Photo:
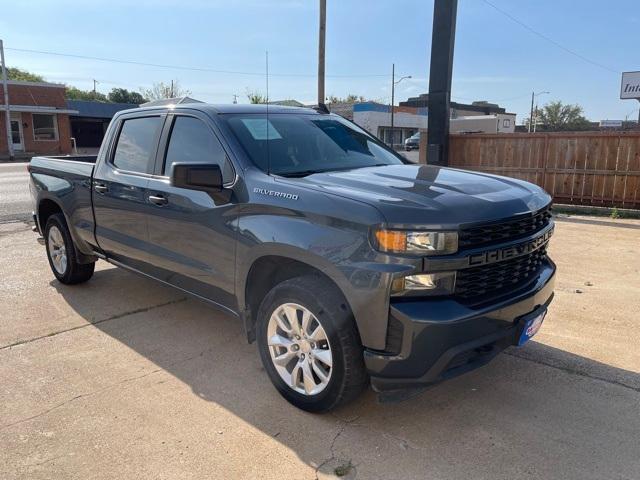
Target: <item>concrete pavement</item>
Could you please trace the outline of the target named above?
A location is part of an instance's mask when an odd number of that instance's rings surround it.
[[[313,415],[296,410],[281,399],[269,382],[253,345],[245,344],[241,323],[169,288],[99,262],[95,277],[87,284],[66,288],[50,274],[43,249],[23,222],[0,224],[0,264],[3,313],[0,317],[0,479],[101,478],[266,478],[333,478],[336,468],[348,478],[512,479],[516,478],[635,479],[640,477],[640,317],[637,300],[640,289],[640,221],[620,221],[560,218],[550,250],[560,269],[556,298],[538,336],[526,347],[510,350],[486,367],[436,387],[404,403],[380,406],[371,392],[333,414]]]

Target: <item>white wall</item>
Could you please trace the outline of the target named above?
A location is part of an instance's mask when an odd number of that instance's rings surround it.
[[[365,111],[354,111],[354,122],[366,130],[374,135],[378,135],[378,127],[390,127],[391,123],[391,116],[389,112]],[[401,128],[412,128],[414,129],[427,128],[427,116],[410,114],[405,112],[396,112],[394,115],[394,127]]]

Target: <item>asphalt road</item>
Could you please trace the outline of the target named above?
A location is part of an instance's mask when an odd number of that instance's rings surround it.
[[[26,169],[28,163],[0,163],[0,223],[15,221],[24,221],[29,220],[32,210],[28,184],[28,173]]]
[[[559,268],[555,300],[538,335],[524,347],[510,349],[483,368],[437,386],[400,404],[379,404],[371,391],[330,415],[309,415],[288,405],[272,387],[260,363],[255,346],[246,344],[241,323],[171,288],[99,262],[94,276],[86,285],[64,286],[53,279],[43,250],[25,224],[17,222],[0,224],[0,289],[3,307],[0,316],[0,479],[188,479],[195,478],[300,479],[335,478],[336,467],[350,479],[524,479],[628,480],[640,478],[640,315],[637,303],[640,289],[640,220],[559,219],[550,251]]]

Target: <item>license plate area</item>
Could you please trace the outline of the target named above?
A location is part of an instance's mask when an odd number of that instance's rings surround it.
[[[518,347],[524,344],[528,341],[538,332],[541,327],[547,312],[546,307],[534,312],[526,316],[521,319],[521,323],[523,323],[523,327],[520,334],[518,341]]]

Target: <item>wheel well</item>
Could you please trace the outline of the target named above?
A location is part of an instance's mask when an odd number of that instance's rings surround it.
[[[245,304],[250,316],[247,320],[251,323],[246,325],[249,341],[253,341],[255,337],[255,325],[260,304],[268,292],[276,285],[291,278],[306,275],[315,275],[324,279],[338,291],[344,300],[344,308],[350,308],[348,303],[341,291],[334,281],[320,270],[314,267],[299,261],[279,256],[266,256],[257,259],[251,267],[247,278],[245,290]]]
[[[46,222],[51,215],[58,213],[62,213],[62,210],[58,204],[53,201],[48,199],[43,199],[40,203],[38,207],[38,220],[42,235],[44,235],[44,230],[46,226]]]

